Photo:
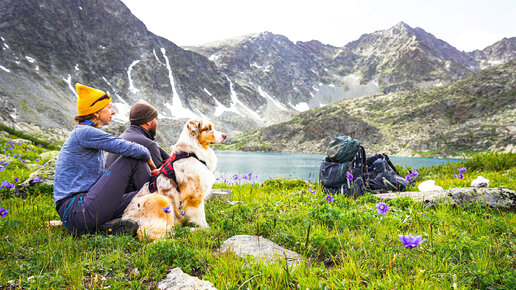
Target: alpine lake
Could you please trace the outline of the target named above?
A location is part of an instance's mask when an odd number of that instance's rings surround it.
[[[243,183],[262,182],[268,179],[282,177],[288,179],[299,179],[313,181],[318,181],[320,163],[327,156],[323,154],[280,153],[249,152],[233,151],[216,151],[218,161],[215,173],[218,182],[229,182],[238,181],[238,183]],[[402,157],[388,156],[398,171],[404,167],[408,167],[415,169],[443,164],[449,162],[458,162],[463,159],[430,158],[408,157]]]

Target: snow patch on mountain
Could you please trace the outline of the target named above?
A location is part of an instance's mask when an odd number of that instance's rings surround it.
[[[5,67],[1,65],[0,64],[0,69],[1,69],[9,73],[10,73],[10,70]]]
[[[226,74],[226,77],[230,84],[230,93],[231,103],[230,108],[226,107],[215,99],[217,106],[215,112],[215,116],[221,116],[225,112],[232,112],[242,116],[248,116],[259,121],[263,121],[263,118],[257,113],[246,106],[243,102],[239,100],[235,90],[234,91],[233,83]],[[240,112],[238,108],[241,108],[245,113]]]
[[[68,85],[69,89],[73,92],[76,97],[78,98],[78,95],[74,87],[71,82],[71,76],[69,73],[67,78],[62,78],[64,82],[65,81]]]
[[[129,89],[132,93],[136,94],[140,91],[134,87],[133,81],[131,75],[132,70],[134,66],[140,62],[140,60],[134,60],[129,67],[127,72],[129,84]]]
[[[298,112],[303,112],[309,110],[310,108],[308,104],[309,103],[304,102],[300,102],[302,103],[299,103],[295,105],[289,104],[290,105],[295,108]]]
[[[262,86],[259,86],[258,89],[259,94],[264,98],[272,103],[273,105],[282,110],[288,111],[288,109],[281,103],[277,100],[271,96],[260,87]]]
[[[182,105],[182,103],[176,88],[174,79],[172,71],[170,64],[165,48],[161,48],[162,54],[165,60],[166,66],[168,70],[168,74],[170,82],[172,89],[172,104],[166,102],[165,105],[168,109],[173,117],[178,118],[188,118],[186,119],[194,118],[198,118],[198,116],[190,110]]]

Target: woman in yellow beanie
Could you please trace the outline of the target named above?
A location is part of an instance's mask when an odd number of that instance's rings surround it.
[[[119,218],[137,191],[129,192],[124,191],[130,182],[140,188],[149,180],[151,171],[156,169],[147,148],[138,144],[121,139],[101,130],[102,126],[109,125],[114,111],[111,106],[111,98],[109,93],[79,84],[75,84],[78,95],[77,103],[78,115],[74,118],[78,124],[74,129],[60,150],[55,169],[54,190],[54,197],[56,209],[64,225],[70,232],[78,234],[97,231],[106,231],[110,233],[129,232],[134,234],[139,226],[134,221],[122,220],[116,223],[105,225],[107,221]],[[105,168],[105,151],[121,155],[109,168]]]

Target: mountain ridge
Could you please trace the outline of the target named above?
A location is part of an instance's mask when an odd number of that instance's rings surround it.
[[[4,0],[0,5],[0,121],[13,124],[24,122],[48,128],[63,128],[71,130],[76,109],[74,84],[78,82],[111,92],[114,106],[118,113],[114,117],[115,122],[107,129],[116,134],[126,126],[130,106],[141,99],[146,100],[158,109],[160,118],[159,141],[167,145],[173,144],[186,118],[194,116],[212,119],[217,127],[231,134],[259,128],[291,119],[301,112],[330,104],[338,100],[355,98],[373,94],[412,90],[427,87],[442,86],[473,74],[470,58],[432,35],[419,28],[413,28],[402,22],[388,29],[366,34],[351,44],[341,47],[335,47],[316,40],[292,42],[285,36],[264,32],[237,38],[231,42],[220,41],[217,47],[191,48],[185,49],[164,38],[154,35],[121,1],[95,0],[57,0],[46,2],[31,0]],[[515,57],[514,38],[508,38],[499,44],[495,43],[490,50],[475,52],[471,58],[483,60],[483,69],[497,62],[505,63]],[[402,48],[401,53],[388,47]]]

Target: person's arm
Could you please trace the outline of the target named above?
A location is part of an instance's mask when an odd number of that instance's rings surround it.
[[[118,154],[126,157],[130,157],[141,160],[148,161],[151,157],[149,150],[142,145],[127,141],[123,139],[107,133],[99,129],[90,127],[90,128],[83,130],[78,138],[81,145],[88,148],[92,148],[101,150],[112,153]]]
[[[157,169],[153,161],[152,162],[152,158],[148,160],[147,163],[150,169],[151,173],[154,173]]]

